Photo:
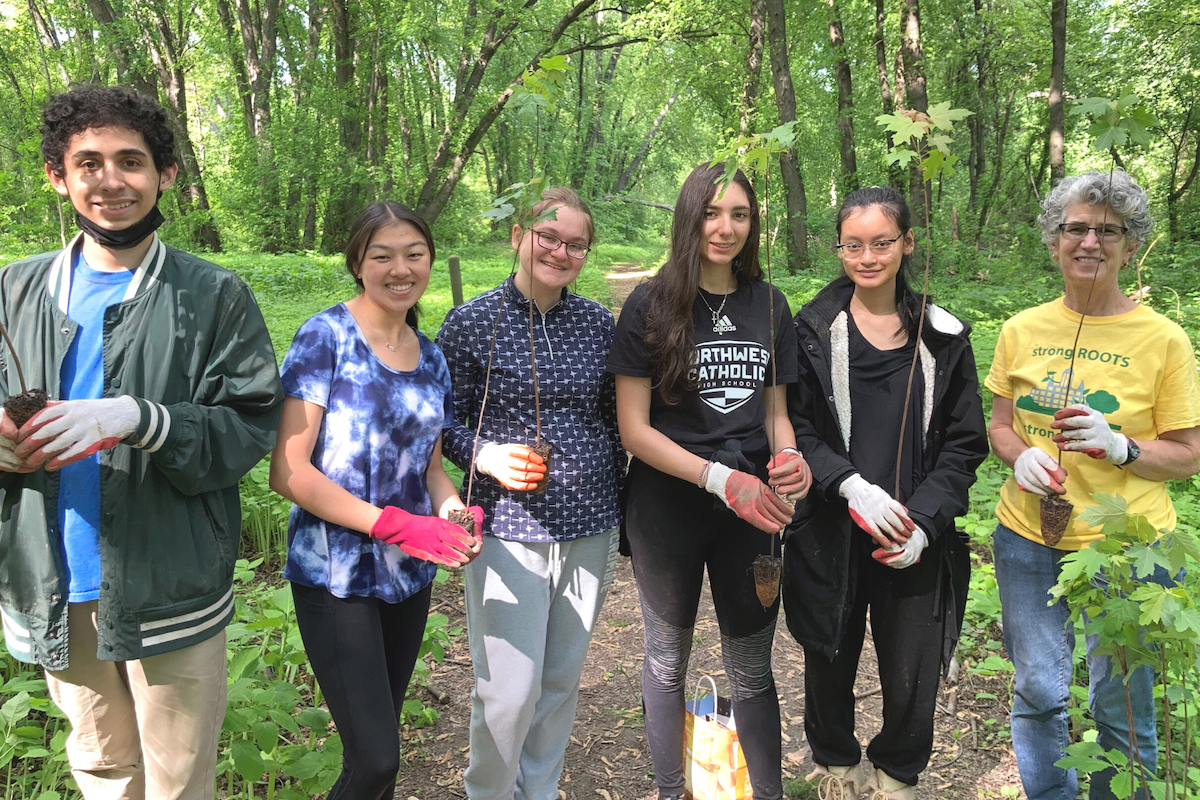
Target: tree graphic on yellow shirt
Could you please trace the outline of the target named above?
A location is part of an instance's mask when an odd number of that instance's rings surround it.
[[[1076,403],[1085,403],[1090,407],[1107,415],[1114,413],[1121,407],[1116,397],[1104,390],[1089,392],[1082,379],[1077,385],[1072,385],[1071,370],[1067,369],[1056,379],[1056,371],[1050,370],[1042,380],[1043,386],[1032,388],[1029,393],[1018,398],[1015,404],[1017,408],[1052,417],[1060,409]],[[1121,426],[1109,422],[1113,430],[1120,430]]]

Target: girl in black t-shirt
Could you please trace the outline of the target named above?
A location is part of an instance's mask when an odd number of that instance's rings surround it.
[[[811,463],[815,489],[802,502],[787,538],[784,560],[784,601],[789,629],[805,649],[805,729],[817,768],[808,778],[821,780],[820,796],[853,797],[868,789],[874,800],[910,800],[932,750],[934,709],[941,667],[949,662],[959,631],[969,575],[969,555],[953,524],[967,510],[968,490],[989,450],[968,326],[937,306],[928,305],[919,340],[917,334],[923,296],[909,288],[906,276],[914,243],[907,203],[895,190],[874,187],[850,193],[837,215],[838,249],[846,274],[826,287],[796,315],[798,381],[788,397],[797,440]],[[860,767],[861,751],[854,729],[854,684],[869,609],[883,695],[884,725],[866,750],[874,769]]]
[[[724,170],[701,166],[686,179],[676,205],[670,257],[657,275],[633,291],[622,312],[607,367],[616,374],[618,419],[622,441],[632,455],[625,519],[645,624],[645,654],[642,677],[647,730],[660,798],[676,798],[684,795],[683,740],[685,675],[705,567],[708,571],[739,734],[756,800],[782,799],[779,704],[769,660],[779,602],[763,609],[756,594],[751,565],[756,555],[772,553],[773,539],[792,518],[791,503],[805,494],[810,479],[787,418],[784,384],[795,381],[795,334],[785,296],[762,281],[758,257],[760,224],[754,188],[740,171],[730,184],[717,184]]]

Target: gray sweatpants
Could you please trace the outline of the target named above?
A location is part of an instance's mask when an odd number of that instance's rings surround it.
[[[618,537],[615,529],[605,533],[562,543],[525,543],[485,537],[481,554],[464,569],[469,641],[475,676],[470,727],[470,762],[463,779],[470,800],[555,800],[577,702],[581,673],[592,633],[610,585],[617,557]]]

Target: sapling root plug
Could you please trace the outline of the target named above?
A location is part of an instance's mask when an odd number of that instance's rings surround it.
[[[529,447],[532,451],[542,458],[545,464],[546,470],[533,491],[536,495],[545,493],[550,479],[551,469],[551,460],[553,452],[553,445],[545,441],[541,441]]]
[[[457,525],[470,535],[474,535],[475,518],[471,511],[465,509],[453,509],[448,512],[447,516],[447,520],[453,524]]]
[[[770,608],[775,602],[778,596],[779,587],[782,565],[782,559],[776,556],[759,554],[752,563],[756,594],[764,609]]]
[[[1041,497],[1040,502],[1040,528],[1045,544],[1050,547],[1056,546],[1064,536],[1073,514],[1074,505],[1064,498],[1052,495]]]
[[[5,400],[3,405],[5,413],[13,422],[17,429],[21,427],[38,412],[48,405],[49,395],[42,389],[28,389],[20,362],[13,344],[5,327],[0,324],[0,331],[7,346],[14,366],[16,370],[21,390],[20,394],[10,396]]]

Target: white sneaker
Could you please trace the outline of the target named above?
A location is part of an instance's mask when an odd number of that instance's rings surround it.
[[[857,800],[862,790],[866,788],[860,763],[853,766],[825,766],[817,764],[814,769],[805,779],[810,782],[818,779],[817,793],[819,800]]]
[[[915,800],[916,793],[915,787],[904,783],[890,776],[876,768],[872,772],[864,788],[867,792],[869,800]]]

